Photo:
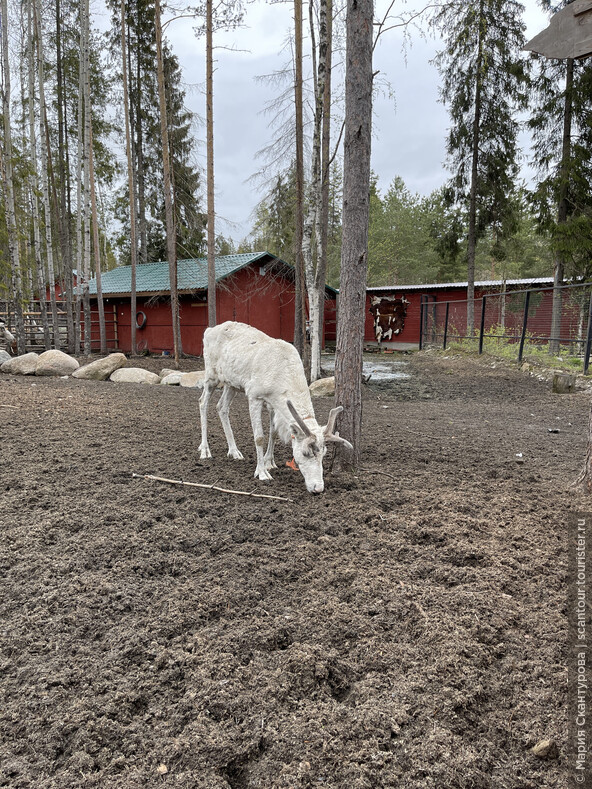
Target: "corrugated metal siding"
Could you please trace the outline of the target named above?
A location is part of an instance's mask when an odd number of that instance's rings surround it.
[[[451,282],[447,283],[439,283],[412,285],[376,286],[366,288],[368,292],[395,292],[418,291],[425,291],[464,288],[468,288],[468,282]],[[513,286],[515,285],[527,287],[537,285],[544,286],[553,284],[553,277],[541,277],[539,278],[513,279],[509,279],[505,281],[506,286]],[[476,288],[481,287],[502,287],[505,282],[501,280],[487,280],[483,281],[476,281],[474,284]]]

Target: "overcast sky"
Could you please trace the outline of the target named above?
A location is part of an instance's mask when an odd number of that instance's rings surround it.
[[[263,112],[266,103],[273,97],[274,89],[256,78],[279,70],[288,61],[284,45],[291,26],[293,3],[278,4],[256,1],[247,6],[246,26],[242,29],[215,37],[215,44],[233,45],[239,51],[217,50],[214,82],[215,160],[217,232],[240,241],[251,230],[253,211],[262,194],[248,179],[261,165],[256,159],[257,152],[273,139],[273,130],[269,128],[269,116]],[[438,101],[438,73],[430,62],[438,48],[438,42],[432,39],[425,40],[411,30],[411,46],[403,53],[401,32],[396,30],[384,35],[375,52],[374,67],[392,87],[393,96],[382,90],[375,99],[373,125],[372,168],[379,177],[379,187],[384,191],[396,175],[401,175],[411,191],[427,195],[450,176],[443,168],[445,141],[449,121],[446,110]],[[165,32],[182,66],[186,86],[188,107],[203,119],[205,115],[205,41],[195,37],[188,19],[170,23]],[[547,17],[538,7],[536,0],[525,0],[528,39],[547,26]],[[200,165],[205,169],[205,148],[202,143],[199,152]],[[397,3],[395,7],[412,9],[416,0],[405,4]],[[205,139],[204,127],[196,129],[198,139]],[[377,12],[385,2],[377,0]]]

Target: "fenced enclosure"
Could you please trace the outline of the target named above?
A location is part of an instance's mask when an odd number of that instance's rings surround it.
[[[49,301],[45,302],[45,306],[50,322],[50,336],[47,345],[42,323],[41,301],[31,301],[26,304],[23,310],[23,326],[26,351],[42,352],[47,347],[55,347],[53,340],[52,317],[51,305]],[[70,332],[66,301],[57,301],[57,308],[58,324],[55,330],[59,338],[59,344],[62,349],[72,348],[76,354],[84,352],[84,315],[81,313],[78,331],[76,327],[76,320],[71,322],[74,328],[74,337],[70,336]],[[105,323],[107,346],[110,351],[118,348],[118,327],[116,306],[105,306]],[[100,351],[99,320],[98,311],[95,305],[91,310],[91,352]],[[7,302],[0,302],[0,319],[4,320],[8,329],[15,333],[15,315],[13,305]],[[79,342],[75,341],[78,334]]]
[[[474,299],[474,332],[470,334],[467,328],[467,299],[437,301],[435,296],[421,296],[420,348],[435,347],[448,348],[455,343],[478,350],[480,354],[486,351],[522,360],[525,355],[550,354],[569,357],[575,366],[588,372],[592,342],[592,283],[581,284],[486,293]]]

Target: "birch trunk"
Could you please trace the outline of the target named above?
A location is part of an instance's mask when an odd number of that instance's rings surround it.
[[[136,322],[137,306],[136,288],[137,266],[136,209],[134,170],[132,155],[130,119],[130,110],[128,82],[126,42],[125,0],[121,0],[121,35],[124,105],[125,130],[130,214],[130,246],[131,268],[131,350],[133,355],[137,354]]]
[[[170,163],[170,154],[166,107],[162,39],[161,14],[160,0],[155,0],[156,59],[159,97],[164,184],[167,246],[171,297],[171,309],[175,363],[179,364],[179,357],[182,352],[179,315],[179,307],[177,283],[176,233],[174,212]]]
[[[38,194],[39,190],[38,178],[37,149],[34,106],[35,88],[35,59],[34,46],[35,38],[32,27],[33,23],[31,5],[28,5],[28,80],[29,88],[28,105],[29,127],[29,143],[31,163],[31,173],[30,177],[33,231],[33,251],[34,265],[39,295],[41,327],[43,331],[44,344],[47,351],[51,346],[51,339],[46,300],[46,275],[41,253],[40,217]]]
[[[82,156],[83,134],[83,121],[82,117],[83,109],[83,71],[81,58],[79,65],[79,86],[78,99],[77,138],[78,142],[77,147],[76,176],[77,191],[76,240],[76,258],[77,264],[76,275],[77,283],[75,305],[75,341],[77,353],[81,351],[82,337],[81,315],[82,303],[82,296],[88,285],[84,280],[83,257],[83,228],[82,181]]]
[[[62,53],[62,13],[60,0],[56,0],[56,69],[57,91],[58,133],[58,163],[59,185],[59,202],[56,195],[55,207],[60,221],[59,227],[61,250],[61,256],[64,272],[64,291],[66,302],[66,312],[68,347],[69,353],[75,353],[75,337],[73,307],[72,270],[72,253],[70,241],[70,232],[69,215],[67,201],[68,178],[67,147],[67,112],[64,91]]]
[[[358,466],[361,454],[362,414],[362,358],[365,318],[370,180],[371,127],[372,107],[372,52],[373,0],[347,0],[346,43],[346,93],[344,151],[343,218],[343,235],[336,363],[336,402],[344,408],[340,421],[340,434],[353,444],[353,451],[341,445],[336,445],[334,469],[340,471]]]
[[[322,179],[321,173],[322,161],[321,156],[327,56],[327,4],[322,0],[320,4],[318,61],[318,65],[315,69],[315,98],[313,128],[311,173],[307,214],[303,229],[302,251],[308,298],[311,354],[310,379],[314,381],[319,380],[321,373],[320,358],[322,327],[320,323],[320,303],[324,296],[324,281],[320,280],[318,268],[322,257],[320,247],[321,239]],[[315,49],[314,38],[314,24],[311,11],[310,25],[314,54]],[[317,245],[314,256],[312,246],[313,230],[314,228]],[[317,60],[314,56],[313,63]]]
[[[22,279],[17,231],[15,201],[13,185],[12,154],[11,112],[10,99],[10,70],[8,44],[8,19],[7,0],[2,0],[1,5],[2,44],[3,56],[2,60],[3,76],[3,98],[4,144],[2,173],[4,181],[9,260],[11,265],[15,318],[15,329],[17,345],[17,353],[22,354],[25,350],[24,325],[22,307]]]
[[[295,74],[294,89],[296,149],[295,153],[296,163],[296,197],[294,241],[295,247],[295,309],[294,344],[300,355],[304,357],[306,344],[305,307],[305,277],[302,253],[303,233],[304,187],[303,136],[303,86],[302,63],[302,0],[294,0],[295,34]]]
[[[100,352],[104,355],[107,351],[104,306],[102,295],[101,268],[99,228],[97,211],[95,181],[93,148],[92,137],[92,118],[89,101],[88,113],[91,121],[89,148],[90,198],[91,196],[91,210],[93,233],[93,244],[95,264],[95,272],[97,291],[97,299],[99,322]],[[132,313],[132,325],[135,325],[135,313]]]
[[[83,0],[80,7],[82,17],[81,22],[81,50],[82,90],[83,94],[82,111],[84,121],[83,146],[82,156],[83,160],[83,264],[84,279],[83,298],[84,322],[84,355],[90,355],[92,350],[90,297],[89,290],[89,284],[91,276],[91,258],[90,193],[90,169],[91,121],[89,109],[89,101],[87,97],[89,64],[90,60],[89,51],[89,0]]]
[[[331,105],[331,88],[333,12],[332,0],[322,0],[326,6],[326,68],[325,87],[323,97],[323,117],[321,163],[321,208],[319,216],[319,227],[317,227],[317,274],[319,285],[319,296],[318,319],[320,342],[322,347],[324,335],[325,288],[327,276],[329,207]]]
[[[61,347],[55,287],[55,272],[53,252],[53,237],[51,215],[51,206],[48,179],[48,157],[46,133],[47,122],[46,115],[44,59],[43,38],[41,23],[41,10],[39,0],[34,0],[34,23],[37,39],[38,70],[40,117],[40,129],[39,138],[41,159],[40,176],[44,215],[45,236],[48,284],[52,319],[53,339],[53,345],[57,350]]]
[[[212,0],[206,0],[206,97],[207,151],[207,255],[208,277],[208,325],[211,327],[216,325],[216,283],[215,260],[215,210],[214,187],[214,145],[213,122],[213,5]]]

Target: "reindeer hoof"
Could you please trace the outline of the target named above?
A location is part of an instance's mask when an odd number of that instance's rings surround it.
[[[229,458],[230,457],[236,460],[243,460],[244,458],[241,452],[237,449],[233,450],[229,450],[227,454]]]
[[[203,459],[208,459],[212,457],[212,455],[209,449],[209,447],[204,447],[206,448],[200,448],[200,459],[205,460]]]

